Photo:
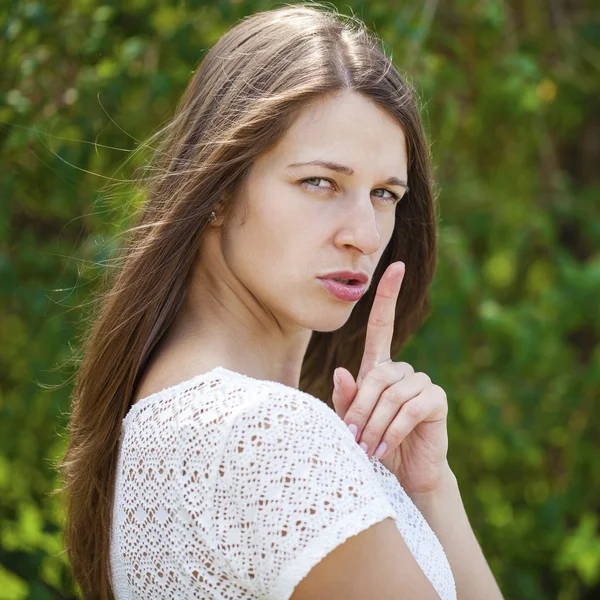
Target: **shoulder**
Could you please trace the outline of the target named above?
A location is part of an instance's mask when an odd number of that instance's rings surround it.
[[[178,427],[200,427],[224,437],[234,429],[254,426],[265,432],[271,427],[291,433],[300,428],[308,428],[307,435],[312,436],[320,434],[340,436],[355,441],[338,414],[322,401],[310,394],[275,381],[255,379],[217,366],[209,372],[198,374],[186,380],[146,396],[134,404],[124,420],[128,426],[142,427],[158,420],[165,426],[169,422]]]
[[[232,403],[237,407],[231,424],[240,428],[256,426],[266,433],[271,427],[276,431],[284,431],[289,434],[302,430],[302,434],[308,438],[315,437],[323,434],[336,437],[340,436],[354,443],[354,438],[339,415],[320,399],[310,394],[274,381],[252,379],[245,376],[240,376],[230,383],[228,393],[234,396]]]
[[[349,483],[352,479],[357,485],[380,487],[370,460],[359,446],[341,418],[326,404],[312,395],[276,382],[251,380],[234,387],[234,392],[240,396],[237,406],[229,413],[227,426],[219,443],[219,472],[225,477],[217,485],[246,486],[248,477],[252,478],[255,485],[268,487],[278,481],[283,473],[295,473],[296,483],[312,475],[323,482],[323,477],[329,478],[329,482]]]

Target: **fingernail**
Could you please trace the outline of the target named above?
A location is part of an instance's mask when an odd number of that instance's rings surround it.
[[[366,454],[368,450],[368,447],[366,443],[365,442],[361,442],[359,445],[365,452]]]
[[[352,424],[348,424],[348,427],[355,439],[356,442],[357,440],[358,429],[356,425],[351,423]]]
[[[384,442],[380,443],[375,452],[375,456],[378,458],[382,458],[381,457],[385,452],[387,448],[387,446]]]
[[[336,373],[334,371],[334,388],[336,392],[339,392],[339,379]]]

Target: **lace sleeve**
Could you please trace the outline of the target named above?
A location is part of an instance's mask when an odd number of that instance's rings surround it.
[[[258,390],[236,417],[225,442],[217,470],[213,496],[214,538],[234,578],[248,589],[252,596],[280,600],[289,598],[295,587],[322,558],[348,538],[388,517],[395,518],[395,513],[366,456],[340,418],[319,399],[298,390]]]

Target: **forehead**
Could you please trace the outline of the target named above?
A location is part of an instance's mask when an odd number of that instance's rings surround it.
[[[386,111],[355,91],[320,99],[306,106],[300,113],[274,150],[278,161],[298,162],[317,158],[323,158],[352,166],[356,172],[372,169],[400,176],[406,176],[407,160],[405,135],[401,125]]]

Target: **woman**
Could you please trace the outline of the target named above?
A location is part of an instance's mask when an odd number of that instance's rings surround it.
[[[362,24],[319,8],[298,5],[254,14],[230,29],[208,53],[190,83],[156,153],[146,189],[147,198],[125,244],[119,271],[98,309],[84,347],[73,396],[70,443],[62,465],[69,500],[65,542],[77,581],[86,598],[435,598],[502,598],[466,518],[455,478],[447,462],[446,397],[442,389],[407,364],[390,360],[428,314],[428,290],[436,264],[436,216],[425,140],[414,94]]]

